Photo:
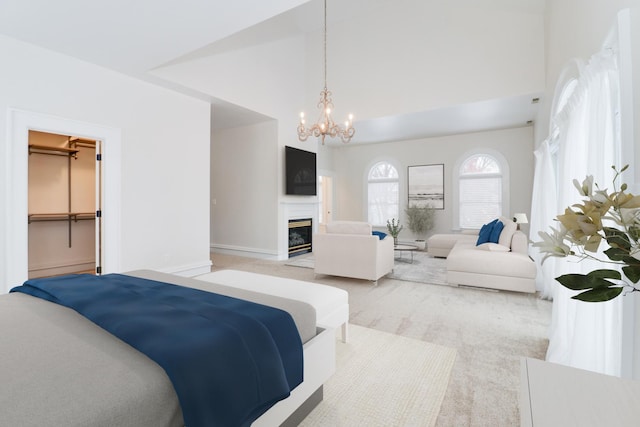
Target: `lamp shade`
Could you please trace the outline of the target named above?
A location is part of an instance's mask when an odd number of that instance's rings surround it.
[[[527,224],[528,222],[527,215],[524,213],[516,213],[513,218],[514,222],[515,222],[518,224]]]

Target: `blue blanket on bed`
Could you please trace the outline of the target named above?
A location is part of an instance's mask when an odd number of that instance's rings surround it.
[[[302,382],[303,368],[302,343],[292,317],[285,311],[255,303],[185,287],[117,274],[101,275],[76,275],[30,280],[10,292],[21,292],[48,300],[71,308],[148,356],[165,369],[174,386],[182,408],[184,420],[187,427],[209,426],[247,426],[278,401],[287,397],[292,389]]]

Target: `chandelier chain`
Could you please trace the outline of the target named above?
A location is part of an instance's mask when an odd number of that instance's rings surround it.
[[[323,44],[324,74],[324,87],[326,90],[327,86],[327,4],[327,0],[324,0],[324,39]]]

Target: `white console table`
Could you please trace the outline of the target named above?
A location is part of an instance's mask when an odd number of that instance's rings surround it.
[[[521,426],[541,427],[558,426],[566,427],[573,426],[585,427],[590,426],[598,427],[607,426],[640,426],[640,381],[634,381],[592,372],[529,358],[522,358],[521,363],[521,385],[520,404]]]

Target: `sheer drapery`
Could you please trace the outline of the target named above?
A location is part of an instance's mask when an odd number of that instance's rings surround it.
[[[534,153],[535,159],[535,165],[531,214],[531,220],[529,226],[530,240],[537,240],[539,231],[549,232],[549,219],[554,217],[558,212],[556,186],[556,175],[554,165],[553,151],[558,147],[554,143],[554,149],[547,138]],[[554,279],[555,267],[555,258],[549,258],[541,265],[543,255],[535,249],[529,254],[536,262],[538,272],[536,276],[536,288],[542,298],[550,300],[553,296],[553,290],[557,283]]]
[[[588,175],[593,175],[594,181],[604,188],[610,187],[614,173],[611,166],[623,167],[620,160],[621,143],[619,132],[619,76],[615,54],[612,49],[606,49],[593,56],[578,78],[578,84],[564,107],[554,119],[558,129],[557,193],[556,212],[548,217],[547,226],[552,225],[552,218],[569,206],[582,199],[571,182],[576,179],[581,182]],[[572,272],[585,273],[603,267],[600,262],[565,258],[555,262],[553,274],[541,276],[545,282],[542,286],[543,291],[551,289],[554,302],[547,360],[558,363],[613,375],[620,375],[622,315],[622,302],[620,298],[606,303],[585,303],[570,299],[576,293],[549,281],[560,275]],[[536,177],[536,181],[541,181],[542,177]]]

